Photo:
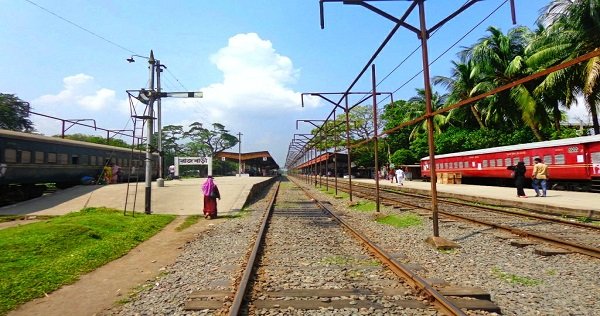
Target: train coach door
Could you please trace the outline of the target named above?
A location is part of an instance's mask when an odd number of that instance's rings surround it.
[[[590,176],[591,182],[591,191],[596,192],[600,192],[600,143],[596,142],[597,143],[590,143],[588,148],[587,155],[589,155],[587,160],[589,163],[587,168]]]

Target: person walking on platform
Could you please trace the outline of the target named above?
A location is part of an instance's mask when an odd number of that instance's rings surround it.
[[[517,197],[522,198],[527,198],[527,197],[524,191],[524,185],[525,179],[526,167],[523,161],[519,161],[516,166],[510,166],[506,169],[512,170],[513,174],[513,178],[515,179],[515,184],[517,191]]]
[[[403,168],[400,168],[396,169],[395,173],[398,186],[403,186],[403,183],[405,179],[405,172],[401,169]]]
[[[206,180],[202,185],[202,189],[204,197],[203,204],[203,213],[206,219],[212,219],[217,217],[217,199],[220,199],[220,194],[217,186],[214,182],[212,176],[208,176]]]
[[[541,158],[534,158],[534,165],[532,173],[533,185],[532,183],[533,188],[536,193],[536,197],[540,196],[540,187],[541,189],[541,197],[546,197],[547,185],[547,181],[549,176],[548,171],[548,166],[542,162]]]

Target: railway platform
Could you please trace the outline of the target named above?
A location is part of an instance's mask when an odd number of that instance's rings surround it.
[[[548,190],[546,197],[535,197],[535,193],[533,189],[529,188],[524,188],[528,198],[521,198],[517,197],[515,187],[509,187],[483,186],[464,184],[444,184],[436,183],[436,188],[438,192],[438,197],[447,198],[452,198],[495,205],[511,206],[528,209],[533,209],[555,215],[566,215],[576,217],[588,217],[596,220],[600,220],[600,194],[596,193],[564,191]],[[431,183],[417,180],[404,181],[404,185],[399,188],[404,191],[422,194],[430,194],[431,188]],[[395,183],[391,184],[389,180],[380,179],[379,184],[383,187],[400,187]],[[352,182],[375,184],[375,179],[358,179],[352,179]],[[330,177],[328,185],[333,185],[333,181]],[[321,184],[325,185],[324,178]],[[348,181],[346,178],[341,181]]]
[[[61,215],[80,210],[86,207],[106,207],[124,210],[126,197],[128,198],[128,211],[133,210],[134,184],[130,184],[128,197],[127,192],[128,183],[106,185],[81,185],[37,198],[0,208],[0,215]],[[165,181],[164,187],[157,187],[156,182],[152,182],[151,203],[151,212],[156,214],[191,215],[202,215],[202,198],[201,187],[206,178],[188,179]],[[267,183],[272,177],[245,177],[228,176],[214,178],[222,197],[218,202],[219,215],[224,215],[241,210],[248,199],[254,193],[253,189]],[[145,204],[144,182],[138,184],[135,208],[136,213],[144,212]]]

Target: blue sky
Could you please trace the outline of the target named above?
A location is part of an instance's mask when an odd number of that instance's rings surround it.
[[[163,125],[187,125],[197,121],[207,125],[217,122],[222,124],[233,134],[242,133],[242,152],[269,150],[282,168],[293,133],[308,133],[313,126],[302,122],[296,130],[296,120],[323,120],[332,110],[332,106],[317,99],[305,99],[305,107],[300,106],[300,92],[344,92],[393,27],[393,23],[360,6],[325,3],[325,29],[320,29],[318,0],[196,0],[165,1],[147,0],[0,0],[0,68],[0,92],[15,94],[32,105],[33,111],[66,119],[94,119],[99,127],[117,130],[131,128],[129,101],[125,91],[146,87],[148,82],[147,62],[139,57],[134,64],[125,61],[133,54],[148,56],[150,49],[167,68],[162,77],[163,91],[203,91],[204,99],[163,98]],[[508,1],[489,0],[479,2],[449,22],[431,37],[429,44],[430,61],[451,49],[431,66],[431,75],[449,75],[450,64],[462,46],[470,46],[483,36],[487,27],[493,24],[505,31],[512,27]],[[379,80],[390,74],[379,86],[379,92],[394,92],[394,99],[409,99],[424,84],[421,75],[409,81],[421,68],[420,50],[400,64],[419,44],[417,37],[406,29],[400,29],[375,61]],[[461,6],[464,0],[426,0],[427,24],[431,26]],[[533,27],[540,10],[549,0],[516,0],[517,24]],[[61,128],[61,123],[33,116],[37,130],[45,134],[58,134]],[[371,2],[397,17],[405,12],[409,2],[405,1]],[[371,91],[370,71],[362,77],[352,91]],[[460,39],[504,2],[500,9],[464,38]],[[74,128],[68,131],[95,134],[94,130]],[[416,10],[407,21],[418,27]]]

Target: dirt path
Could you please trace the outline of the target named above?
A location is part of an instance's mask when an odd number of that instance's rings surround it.
[[[48,316],[79,315],[94,315],[113,306],[115,302],[126,299],[129,292],[142,284],[155,278],[165,266],[173,263],[181,252],[185,244],[207,230],[224,220],[220,219],[209,221],[202,220],[181,232],[175,230],[184,220],[186,216],[179,216],[159,233],[132,250],[126,255],[101,267],[94,271],[82,276],[78,282],[65,286],[43,298],[36,299],[21,306],[16,310],[9,313],[9,316],[41,315]]]

